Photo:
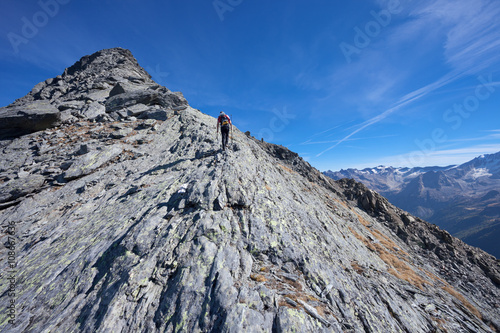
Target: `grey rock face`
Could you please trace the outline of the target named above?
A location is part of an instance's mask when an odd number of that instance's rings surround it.
[[[30,193],[38,191],[43,185],[45,181],[44,177],[40,175],[30,175],[25,177],[12,180],[1,186],[0,191],[0,203],[14,200],[24,196]]]
[[[110,147],[105,147],[103,150],[90,153],[87,153],[82,156],[75,159],[69,169],[65,172],[64,176],[65,180],[72,180],[83,176],[91,173],[105,164],[111,161],[115,158],[119,156],[123,151],[123,147],[119,145],[114,145]],[[124,136],[115,136],[115,138],[119,138]]]
[[[83,109],[82,114],[83,117],[87,119],[92,120],[104,115],[106,110],[105,106],[97,102],[92,102],[85,108],[81,108]]]
[[[0,135],[19,133],[24,134],[41,130],[57,126],[60,122],[61,118],[59,110],[47,101],[33,101],[33,102],[22,105],[6,107],[0,108]]]
[[[45,179],[45,185],[19,197],[17,202],[0,208],[1,225],[16,226],[11,235],[2,235],[2,244],[8,244],[8,236],[15,238],[15,298],[9,296],[10,285],[1,284],[0,308],[7,309],[14,298],[15,321],[9,324],[8,312],[0,312],[0,332],[404,332],[462,331],[491,332],[500,329],[499,265],[493,257],[396,208],[358,183],[335,182],[323,175],[286,148],[257,141],[235,129],[227,152],[222,154],[215,136],[216,120],[186,105],[176,111],[161,104],[156,108],[169,116],[162,120],[142,119],[119,122],[93,122],[86,120],[31,134],[0,144],[5,157],[0,174],[5,183],[40,175]],[[124,130],[127,136],[112,134]]]
[[[106,111],[109,112],[115,111],[125,107],[130,108],[137,107],[139,105],[147,106],[158,105],[167,108],[171,108],[186,104],[185,99],[177,94],[172,93],[164,89],[154,86],[149,89],[136,90],[129,92],[125,92],[114,95],[106,101]],[[140,113],[136,111],[136,115]],[[146,109],[142,110],[146,112]]]

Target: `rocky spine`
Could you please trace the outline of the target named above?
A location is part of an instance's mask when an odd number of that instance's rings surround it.
[[[58,78],[39,84],[32,92],[3,111],[7,113],[44,100],[60,112],[58,122],[31,129],[17,137],[10,131],[0,143],[3,152],[0,167],[0,220],[5,231],[1,243],[15,250],[14,297],[9,296],[10,286],[2,282],[0,293],[0,332],[424,332],[450,331],[493,332],[500,330],[500,271],[495,258],[454,238],[447,233],[392,206],[388,201],[355,181],[332,181],[286,148],[256,140],[235,128],[228,155],[221,154],[214,139],[215,119],[189,106],[182,96],[154,83],[126,49],[108,49],[83,58]],[[3,281],[9,260],[6,248],[1,252]],[[14,307],[13,317],[8,314],[12,303]]]

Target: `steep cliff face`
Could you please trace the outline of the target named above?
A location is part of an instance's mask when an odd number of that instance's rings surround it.
[[[134,83],[125,75],[70,114],[59,126],[1,141],[2,154],[0,196],[0,220],[6,228],[1,243],[15,248],[13,258],[8,257],[8,248],[1,249],[3,279],[14,278],[0,288],[0,308],[15,310],[13,318],[7,310],[0,313],[0,332],[431,332],[494,332],[500,330],[500,269],[493,257],[398,209],[357,182],[330,180],[286,148],[254,140],[235,128],[228,153],[221,153],[215,134],[215,119],[190,107],[180,95],[148,82]],[[94,78],[108,77],[108,70],[141,71],[139,65],[120,67],[120,57],[129,53],[114,49],[101,52],[116,59]],[[105,107],[105,112],[90,122],[83,110],[94,102]],[[92,66],[80,63],[64,72],[76,77]],[[85,58],[91,62],[101,59],[96,55]],[[81,93],[92,92],[92,85]]]

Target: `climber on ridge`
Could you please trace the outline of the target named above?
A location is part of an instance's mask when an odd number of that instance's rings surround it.
[[[227,115],[222,111],[221,111],[217,121],[217,136],[219,131],[219,126],[221,126],[222,144],[222,148],[224,151],[228,143],[230,129],[232,133],[232,124],[229,116]]]

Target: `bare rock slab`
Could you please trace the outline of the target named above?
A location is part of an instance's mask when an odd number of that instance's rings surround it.
[[[48,101],[39,100],[23,105],[15,106],[11,106],[0,108],[0,134],[8,132],[8,133],[13,135],[17,133],[22,134],[34,132],[57,126],[61,119],[60,111]]]
[[[64,179],[67,180],[71,180],[76,179],[89,174],[93,172],[99,168],[112,160],[118,156],[123,152],[123,147],[120,145],[114,145],[110,147],[107,147],[100,151],[94,151],[79,157],[75,160],[69,169],[65,172]]]

